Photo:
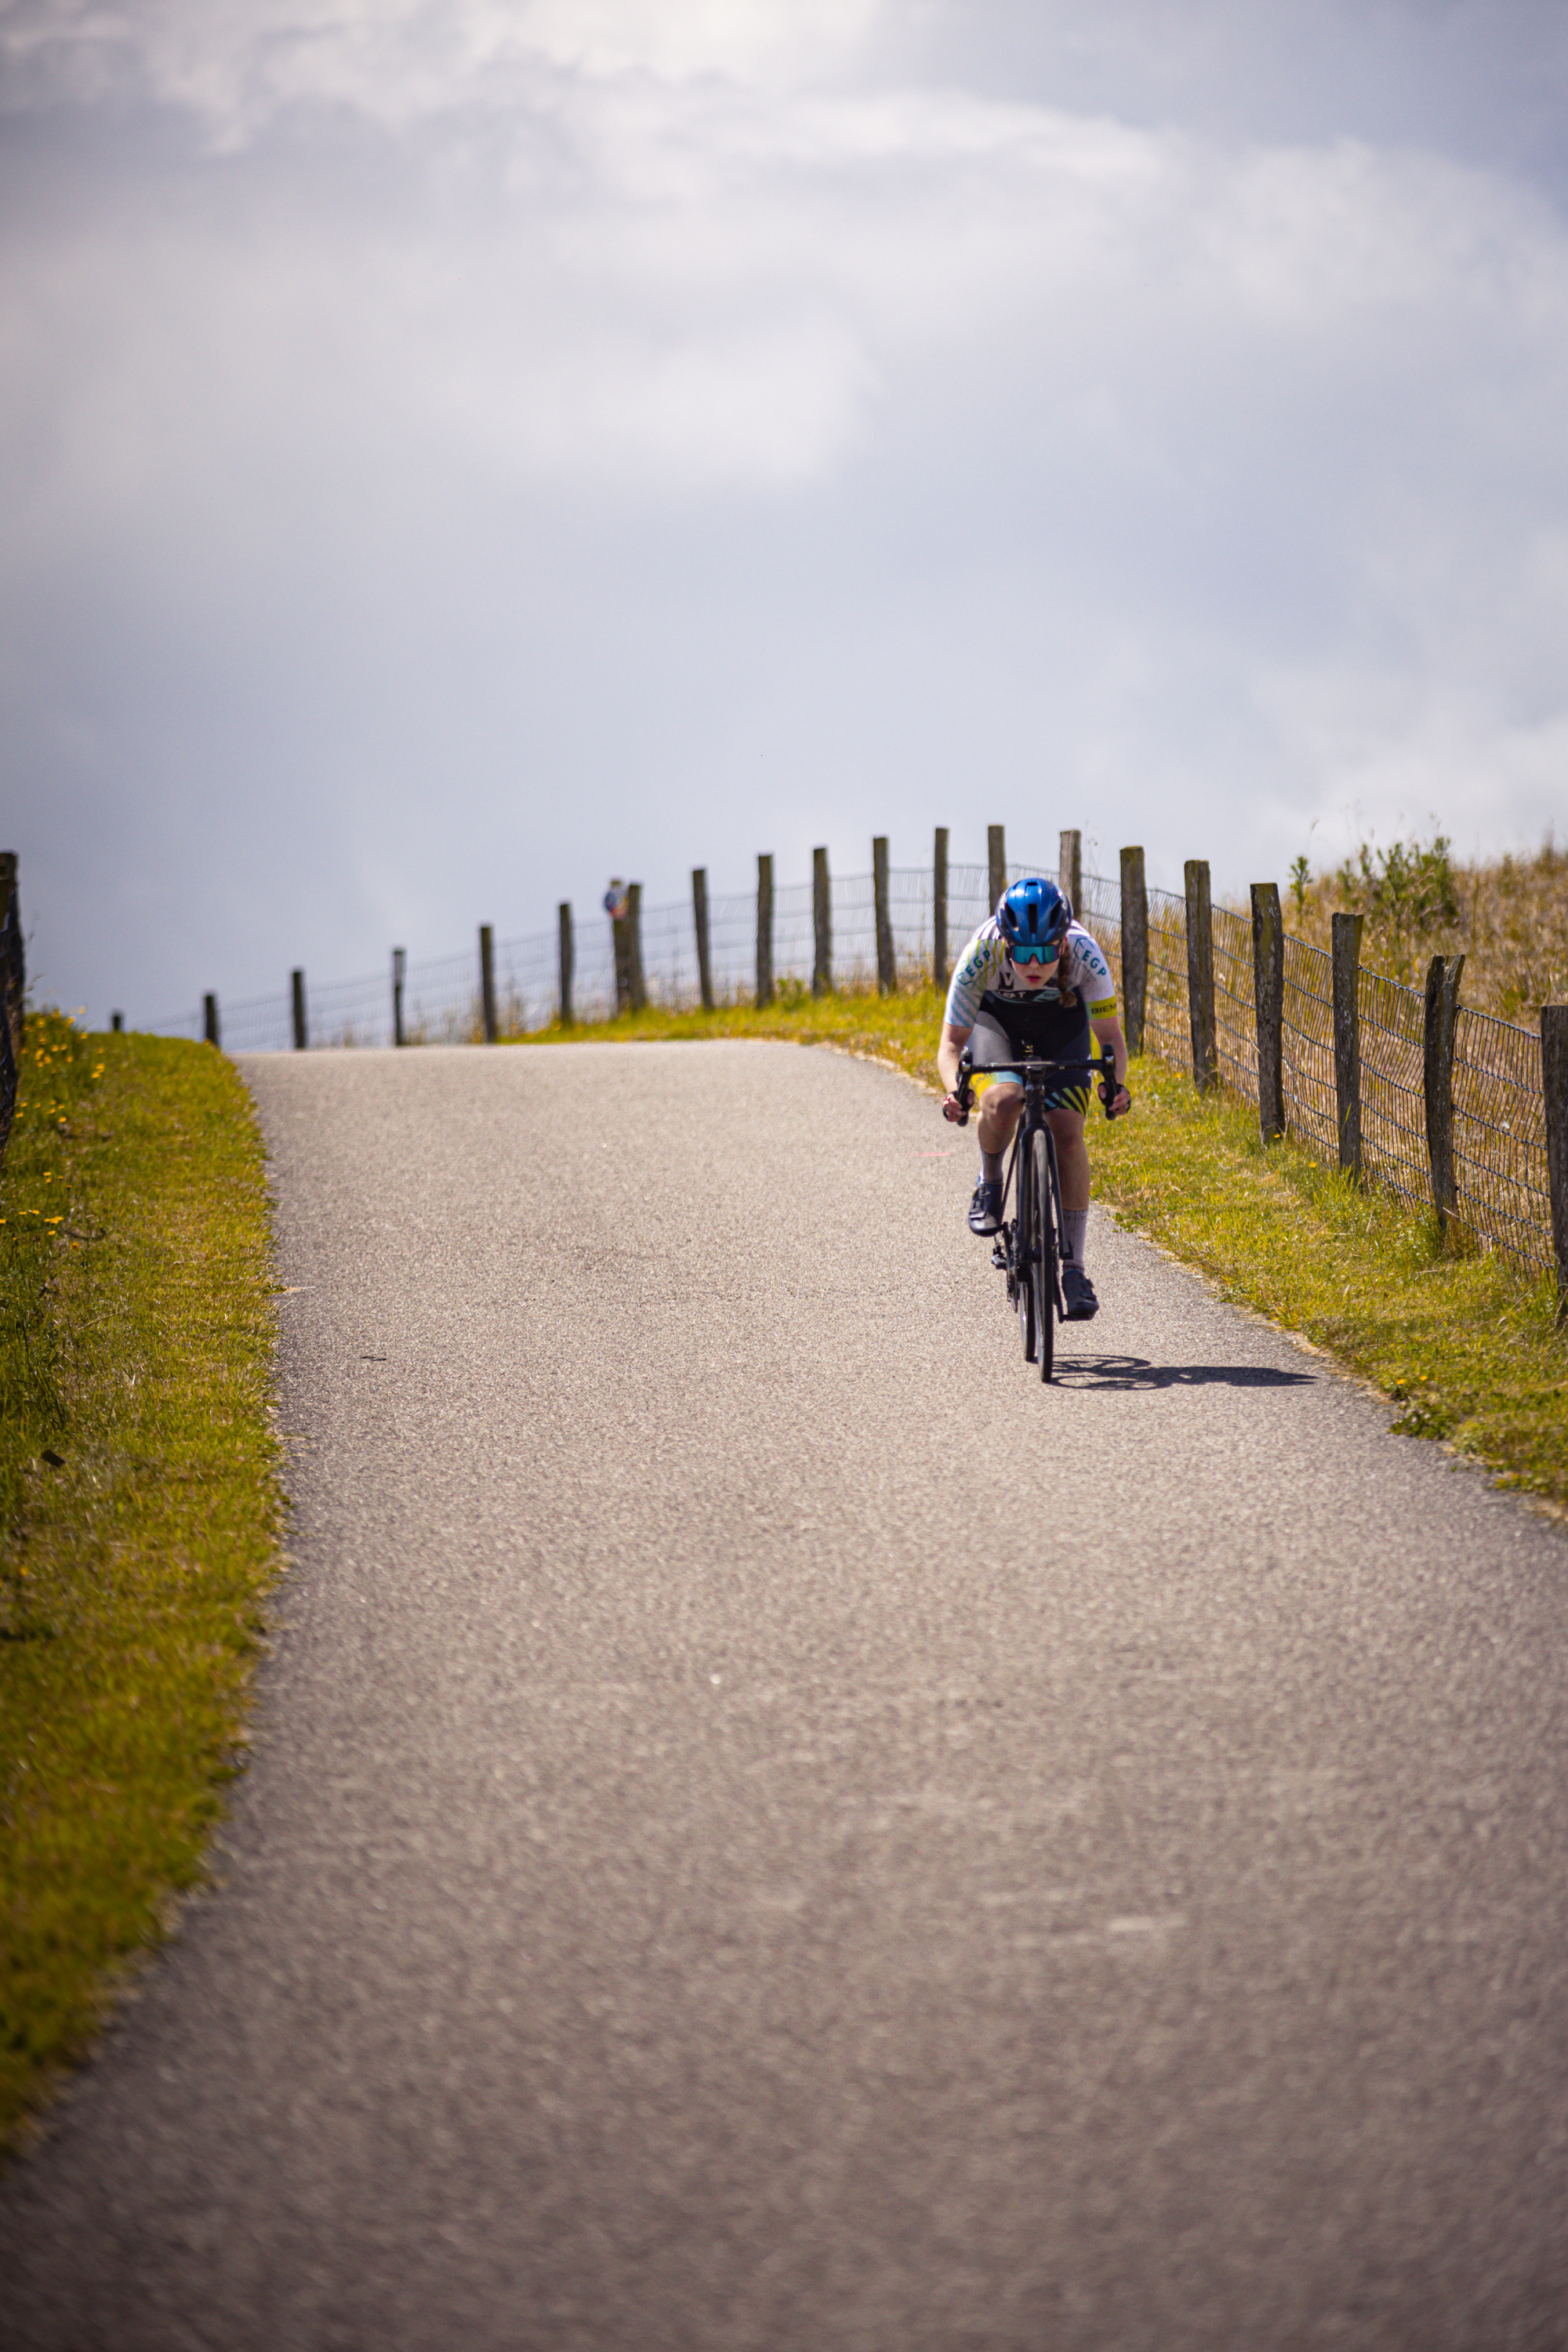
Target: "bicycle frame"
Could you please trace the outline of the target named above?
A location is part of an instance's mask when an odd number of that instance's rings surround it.
[[[1117,1089],[1114,1055],[1108,1050],[1099,1056],[1060,1061],[1019,1055],[1001,1065],[979,1066],[971,1062],[967,1046],[961,1056],[956,1094],[965,1125],[973,1101],[970,1083],[974,1076],[1006,1074],[1022,1080],[1023,1112],[1016,1127],[1004,1182],[1004,1223],[994,1245],[993,1263],[1005,1274],[1008,1302],[1025,1315],[1025,1355],[1040,1362],[1043,1379],[1048,1379],[1054,1356],[1054,1333],[1048,1327],[1037,1330],[1032,1345],[1029,1335],[1036,1315],[1059,1321],[1064,1316],[1058,1276],[1058,1253],[1054,1237],[1063,1231],[1063,1213],[1056,1144],[1048,1118],[1047,1096],[1099,1074],[1106,1118],[1111,1118]],[[1031,1276],[1019,1238],[1028,1226],[1020,1198],[1024,1170],[1029,1164],[1031,1138],[1043,1136],[1049,1187],[1051,1239],[1034,1243],[1034,1248],[1049,1249],[1035,1307],[1019,1296]],[[1009,1201],[1014,1210],[1010,1220],[1005,1213]]]

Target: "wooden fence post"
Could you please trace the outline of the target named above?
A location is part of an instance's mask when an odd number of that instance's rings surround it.
[[[1081,920],[1081,831],[1061,830],[1059,836],[1058,887],[1070,904],[1074,917]]]
[[[814,963],[812,987],[814,996],[821,997],[832,993],[832,932],[830,881],[827,847],[818,845],[813,852]]]
[[[948,941],[948,888],[949,828],[938,825],[934,834],[933,867],[933,987],[939,993],[946,991],[950,977]]]
[[[647,991],[643,961],[640,918],[641,883],[634,880],[627,887],[627,906],[626,919],[628,1001],[633,1013],[643,1011],[647,1003]]]
[[[1144,853],[1142,846],[1127,846],[1121,850],[1121,952],[1124,1030],[1130,1054],[1140,1055],[1143,1052],[1148,966],[1148,916]]]
[[[613,877],[604,902],[611,921],[616,1014],[629,1011],[631,1000],[630,965],[626,918],[629,898],[626,884],[618,877]]]
[[[295,1050],[306,1050],[308,1046],[308,1030],[305,989],[305,975],[302,969],[295,969],[291,973],[291,999],[293,1045]]]
[[[495,998],[492,926],[484,923],[479,929],[481,1009],[484,1041],[492,1045],[497,1042],[498,1031]]]
[[[875,928],[879,989],[882,994],[892,993],[896,987],[896,970],[889,904],[889,845],[887,836],[876,836],[873,841],[873,881]]]
[[[4,1017],[8,1027],[14,1059],[19,1073],[21,1064],[26,994],[25,949],[20,912],[18,856],[14,852],[0,852],[0,992],[3,996]]]
[[[204,997],[204,1041],[221,1051],[217,997],[216,993],[208,992]]]
[[[2,1158],[14,1123],[19,1080],[18,1063],[11,1046],[8,1024],[0,1022],[0,1158]]]
[[[1361,1118],[1361,1070],[1359,1006],[1360,948],[1363,918],[1358,914],[1334,912],[1331,924],[1332,1002],[1340,1167],[1360,1183],[1363,1172]]]
[[[122,1011],[113,1011],[110,1017],[112,1034],[123,1034],[124,1019]]]
[[[1457,1204],[1453,1150],[1453,1066],[1459,984],[1466,959],[1462,954],[1449,960],[1436,954],[1429,962],[1424,994],[1424,1091],[1426,1137],[1434,1209],[1440,1234],[1446,1234]]]
[[[773,1002],[773,854],[759,854],[758,861],[755,1003],[761,1008]]]
[[[16,852],[0,852],[0,989],[3,992],[3,1009],[19,1069],[22,1048],[26,990],[25,950],[20,912],[18,856]]]
[[[406,1043],[404,1021],[404,994],[406,962],[405,950],[395,946],[392,952],[393,1043],[395,1048],[403,1048]]]
[[[700,1000],[703,1009],[711,1011],[714,1005],[710,951],[710,937],[706,870],[701,868],[691,871],[693,910]]]
[[[1557,1325],[1568,1325],[1568,1004],[1553,1004],[1542,1007],[1541,1030],[1549,1187],[1552,1238],[1558,1286]]]
[[[1282,1050],[1284,938],[1279,887],[1274,882],[1250,885],[1258,1068],[1258,1095],[1260,1133],[1265,1145],[1282,1137],[1285,1131]]]
[[[574,940],[571,902],[558,902],[558,1018],[560,1027],[566,1028],[574,1025]]]
[[[16,852],[0,853],[0,1155],[4,1152],[14,1121],[21,1064],[25,992],[24,954],[19,914]]]
[[[1200,1092],[1213,1091],[1218,1085],[1218,1060],[1214,979],[1210,871],[1207,860],[1187,860],[1184,865],[1189,1017],[1194,1078]]]
[[[994,914],[1007,886],[1005,834],[1004,825],[993,824],[988,827],[987,842],[990,903],[988,911]]]

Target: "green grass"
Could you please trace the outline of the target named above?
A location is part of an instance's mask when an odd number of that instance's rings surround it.
[[[1443,1439],[1490,1466],[1503,1482],[1568,1507],[1568,1337],[1555,1327],[1555,1282],[1525,1278],[1497,1255],[1443,1247],[1432,1219],[1376,1191],[1361,1191],[1289,1140],[1263,1147],[1254,1108],[1222,1097],[1201,1097],[1185,1076],[1149,1060],[1131,1070],[1135,1113],[1109,1128],[1097,1115],[1089,1124],[1095,1197],[1125,1223],[1204,1272],[1220,1295],[1301,1334],[1402,1406],[1394,1425],[1410,1435]],[[745,1005],[705,1014],[654,1012],[538,1035],[583,1039],[772,1035],[825,1044],[891,1062],[938,1089],[933,1065],[942,1003],[931,990],[816,1001],[797,987],[763,1013]]]
[[[12,2143],[58,2070],[82,2052],[128,1962],[167,1930],[173,1896],[199,1879],[206,1841],[243,1750],[247,1686],[262,1635],[262,1598],[278,1568],[281,1500],[270,1415],[274,1323],[262,1148],[248,1099],[229,1063],[206,1047],[140,1036],[85,1036],[56,1013],[29,1018],[16,1122],[0,1181],[0,2144]]]
[[[935,1086],[934,1057],[943,999],[929,987],[909,988],[889,996],[843,993],[817,999],[800,982],[781,982],[774,1004],[762,1011],[749,1003],[722,1006],[711,1011],[672,1012],[652,1007],[607,1021],[550,1027],[507,1039],[521,1044],[688,1039],[757,1036],[824,1044],[893,1064]]]
[[[1145,1060],[1133,1068],[1134,1118],[1093,1133],[1096,1192],[1128,1223],[1205,1273],[1220,1295],[1301,1334],[1402,1405],[1394,1425],[1408,1434],[1446,1440],[1490,1466],[1503,1482],[1568,1506],[1568,1341],[1556,1326],[1555,1281],[1523,1277],[1495,1255],[1444,1247],[1433,1219],[1375,1190],[1363,1190],[1289,1140],[1263,1147],[1255,1109],[1224,1098],[1202,1097],[1183,1076]]]

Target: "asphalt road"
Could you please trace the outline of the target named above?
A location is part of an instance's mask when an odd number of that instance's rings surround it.
[[[945,2352],[1568,2346],[1568,1545],[1435,1447],[1388,1434],[1386,1410],[1137,1242],[1095,1223],[1090,1259],[1106,1306],[1049,1391],[1026,1371],[985,1250],[963,1227],[973,1150],[897,1075],[819,1052],[738,1044],[277,1057],[247,1063],[275,1156],[296,1557],[221,1874],[1,2199],[0,2342],[57,2352]]]

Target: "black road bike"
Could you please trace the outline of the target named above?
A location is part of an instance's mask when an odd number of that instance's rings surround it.
[[[971,1079],[1005,1070],[1023,1079],[1024,1108],[1015,1133],[1004,1181],[1004,1223],[994,1243],[993,1262],[1005,1275],[1008,1303],[1017,1310],[1026,1361],[1038,1363],[1042,1381],[1050,1381],[1054,1362],[1055,1324],[1063,1315],[1059,1279],[1062,1207],[1055,1139],[1047,1120],[1047,1097],[1068,1086],[1101,1076],[1100,1095],[1108,1121],[1112,1117],[1117,1087],[1113,1054],[1070,1061],[1016,1058],[1004,1065],[973,1065],[967,1047],[961,1055],[956,1096],[965,1125],[973,1104]]]

